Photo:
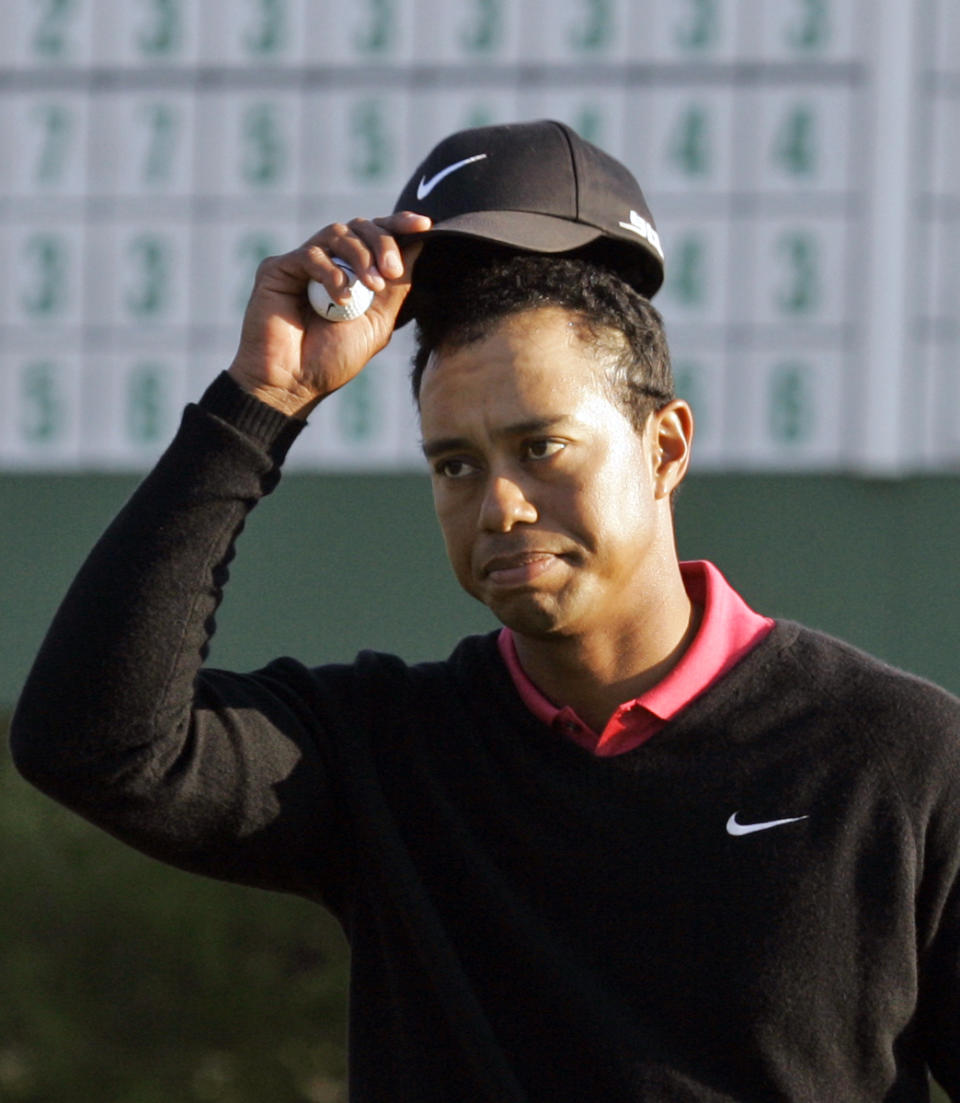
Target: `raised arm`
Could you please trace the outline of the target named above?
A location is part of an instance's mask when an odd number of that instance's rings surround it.
[[[422,228],[414,215],[329,227],[293,253],[265,261],[258,273],[234,363],[186,413],[176,439],[91,552],[54,619],[20,697],[10,734],[16,766],[36,786],[124,840],[173,864],[232,879],[307,892],[301,870],[334,858],[314,851],[334,813],[316,733],[316,717],[302,698],[307,682],[294,663],[277,672],[244,677],[202,669],[236,538],[251,507],[275,486],[286,450],[304,423],[301,417],[323,397],[349,381],[388,340],[408,286],[412,251],[401,254],[392,233]],[[339,274],[329,255],[346,258],[379,291],[367,315],[350,322],[331,324],[315,316],[304,295],[308,278],[320,279],[335,293]]]

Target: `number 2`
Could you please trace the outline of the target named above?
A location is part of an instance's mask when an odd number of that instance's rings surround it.
[[[242,37],[244,47],[253,55],[267,55],[277,53],[285,43],[286,35],[285,19],[286,15],[284,0],[258,0],[257,5],[259,20],[255,28],[246,28]]]
[[[677,24],[674,29],[674,38],[677,45],[686,51],[701,51],[710,47],[719,37],[719,23],[717,7],[717,0],[687,0],[690,11],[690,21],[683,25]]]
[[[142,54],[149,56],[162,56],[175,53],[180,45],[181,35],[181,13],[179,0],[149,0],[149,6],[153,19],[149,26],[141,28],[137,36],[137,44]]]
[[[68,51],[68,44],[66,34],[66,24],[75,12],[76,6],[75,0],[44,0],[40,14],[32,36],[33,49],[35,53],[51,59],[64,57]]]
[[[590,53],[603,50],[612,39],[613,23],[612,9],[610,0],[584,0],[585,16],[583,23],[571,29],[570,36],[570,44],[578,53]]]
[[[474,0],[475,17],[471,24],[463,29],[460,36],[461,45],[469,54],[487,54],[495,51],[502,37],[502,7],[501,0]]]
[[[802,51],[811,51],[819,49],[828,43],[831,31],[828,7],[826,0],[798,0],[801,11],[799,21],[792,23],[786,28],[785,37],[787,45],[794,49]]]

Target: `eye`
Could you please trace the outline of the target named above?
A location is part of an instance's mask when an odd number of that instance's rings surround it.
[[[551,439],[539,439],[526,442],[524,448],[526,458],[536,460],[547,459],[557,454],[566,447],[565,442]]]
[[[437,475],[449,479],[463,479],[476,471],[476,466],[461,458],[447,458],[437,462],[434,467],[434,471]]]

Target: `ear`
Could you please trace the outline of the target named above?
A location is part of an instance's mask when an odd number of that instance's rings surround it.
[[[689,465],[694,431],[694,420],[692,411],[687,402],[681,399],[675,399],[652,414],[649,428],[653,447],[655,490],[657,498],[669,498],[685,477]]]

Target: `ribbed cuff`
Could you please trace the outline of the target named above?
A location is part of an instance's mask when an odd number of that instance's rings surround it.
[[[293,442],[306,425],[306,421],[286,415],[242,389],[227,372],[222,372],[213,381],[200,399],[198,405],[205,411],[221,419],[265,449],[276,463],[281,464]]]

